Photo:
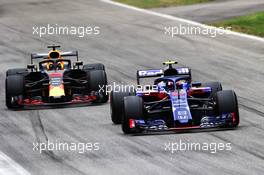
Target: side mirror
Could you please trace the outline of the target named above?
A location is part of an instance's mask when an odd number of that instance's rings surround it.
[[[35,67],[35,65],[33,64],[29,64],[28,63],[27,68],[33,70]]]
[[[83,62],[81,61],[78,61],[74,64],[78,67],[83,65]]]
[[[200,82],[193,82],[192,85],[194,87],[198,87],[202,86],[202,83]]]

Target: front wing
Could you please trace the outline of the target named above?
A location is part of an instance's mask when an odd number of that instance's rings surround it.
[[[220,128],[227,128],[232,126],[235,121],[235,114],[233,113],[229,113],[227,114],[223,114],[219,116],[206,116],[201,119],[201,121],[200,125],[179,126],[169,127],[166,125],[165,121],[161,120],[146,120],[148,121],[142,120],[136,120],[130,119],[129,122],[129,128],[137,132],[154,132],[171,131],[175,131],[194,130],[201,129]]]
[[[25,106],[23,107],[46,106],[60,106],[64,105],[85,104],[89,104],[96,101],[101,98],[97,95],[86,95],[82,97],[81,96],[77,97],[76,97],[70,101],[65,101],[43,102],[42,100],[38,100],[26,99],[21,102],[20,101],[20,105]]]

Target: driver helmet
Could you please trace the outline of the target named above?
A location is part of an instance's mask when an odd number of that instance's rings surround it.
[[[58,63],[57,61],[57,69],[60,70],[64,70],[64,65],[63,61],[59,61]]]
[[[46,62],[46,69],[49,70],[53,70],[55,66],[54,65],[52,62],[48,62],[47,64]]]

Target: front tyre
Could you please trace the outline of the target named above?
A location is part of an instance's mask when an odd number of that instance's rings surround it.
[[[6,106],[11,109],[14,109],[23,107],[22,102],[23,102],[24,88],[25,87],[24,82],[24,76],[22,75],[9,75],[6,79]]]
[[[126,91],[114,91],[116,90],[111,91],[110,96],[110,102],[111,118],[113,123],[116,124],[121,124],[122,122],[122,116],[124,113],[123,109],[124,103],[124,97],[128,96],[132,96],[135,95],[135,92],[134,92],[128,88],[124,90]]]
[[[232,115],[232,122],[230,126],[231,127],[237,127],[239,124],[240,119],[239,116],[239,111],[238,106],[237,97],[234,91],[232,90],[223,90],[225,91],[220,91],[216,93],[215,99],[216,103],[216,111],[217,115],[219,115],[231,113]]]
[[[88,77],[88,87],[90,91],[100,92],[99,93],[100,99],[95,102],[102,103],[106,103],[108,101],[109,97],[109,95],[107,91],[107,76],[105,71],[103,70],[93,70],[88,72],[87,71]]]
[[[135,127],[135,121],[133,120],[138,120],[143,118],[144,112],[144,105],[143,100],[141,97],[135,96],[128,96],[124,98],[124,114],[122,120],[122,129],[125,134],[127,134],[136,133],[137,131]]]

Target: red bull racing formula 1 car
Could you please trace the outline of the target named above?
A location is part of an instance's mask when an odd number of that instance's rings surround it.
[[[26,106],[71,104],[82,103],[89,103],[93,102],[98,103],[104,103],[108,101],[108,96],[105,90],[107,83],[107,77],[104,65],[102,64],[89,64],[83,65],[83,62],[78,60],[78,52],[76,51],[62,52],[56,49],[61,46],[54,46],[47,46],[52,49],[49,53],[41,53],[31,54],[31,63],[26,68],[12,69],[7,70],[6,75],[6,106],[9,108],[21,108]],[[77,60],[74,62],[68,57],[76,57]],[[33,64],[34,60],[40,60],[37,64]]]
[[[174,61],[168,61],[163,64],[168,66],[166,69],[150,70],[143,70],[137,71],[137,81],[140,86],[140,78],[157,77],[151,87],[147,89],[143,88],[138,88],[134,91],[130,88],[125,89],[125,91],[119,92],[112,91],[110,95],[111,107],[111,115],[113,123],[118,124],[122,124],[122,129],[125,134],[133,133],[138,133],[150,131],[170,131],[191,129],[214,128],[221,127],[230,128],[238,126],[239,122],[239,114],[237,98],[235,92],[232,90],[222,90],[222,85],[218,82],[203,83],[197,82],[192,82],[191,71],[188,67],[183,67],[173,68],[172,65],[178,63]]]

